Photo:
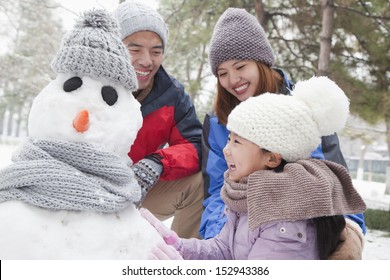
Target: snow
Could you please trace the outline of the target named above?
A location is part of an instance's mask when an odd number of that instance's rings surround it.
[[[363,259],[368,260],[390,260],[390,238],[388,233],[380,231],[368,229],[365,241],[365,246],[363,252]],[[390,195],[384,195],[385,185],[386,184],[373,182],[354,180],[354,184],[359,193],[361,194],[369,208],[389,210],[390,208]],[[17,148],[18,139],[4,138],[0,139],[0,169],[10,164],[12,152]],[[140,242],[135,242],[132,245],[134,251],[139,251],[143,249]],[[94,239],[98,238],[99,234],[97,233],[90,237]],[[57,250],[64,250],[67,248],[58,246]],[[132,227],[136,227],[138,226],[133,224]]]
[[[358,192],[364,199],[368,208],[373,209],[379,209],[383,210],[390,211],[390,195],[385,195],[385,184],[381,183],[358,180],[354,180],[354,185]],[[365,245],[363,252],[363,259],[380,260],[390,260],[390,233],[388,233],[376,230],[371,230],[369,228],[366,234]]]
[[[147,259],[149,250],[160,240],[159,234],[142,218],[137,210],[132,206],[114,214],[98,213],[90,211],[53,211],[29,205],[19,201],[8,201],[0,204],[0,215],[1,227],[7,227],[7,230],[0,230],[0,259],[52,259],[73,260],[86,259],[90,260],[101,259],[131,259],[136,260]]]

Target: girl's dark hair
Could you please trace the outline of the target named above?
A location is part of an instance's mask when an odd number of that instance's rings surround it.
[[[254,96],[256,96],[267,92],[274,93],[278,93],[282,85],[283,81],[279,73],[268,66],[260,62],[256,62],[259,70],[259,81],[258,87]],[[218,79],[217,86],[217,93],[215,98],[214,107],[214,111],[220,123],[226,125],[228,116],[231,112],[240,102],[239,100],[225,89],[223,88]]]
[[[279,173],[283,172],[284,167],[287,163],[287,161],[282,158],[282,159],[279,165],[271,170],[275,171],[273,172]],[[272,152],[264,148],[260,148],[263,153],[272,153]]]
[[[312,219],[314,224],[316,228],[316,234],[317,246],[320,260],[324,260],[328,258],[336,249],[340,242],[340,236],[346,224],[344,216],[340,215],[334,215],[336,216],[317,217]],[[281,164],[273,170],[276,172],[283,172],[284,167],[287,163],[283,158]],[[267,149],[261,149],[265,152],[269,152]]]
[[[340,215],[335,216],[321,217],[314,218],[313,221],[316,227],[317,233],[317,243],[319,255],[319,259],[322,260],[328,259],[328,258],[336,249],[340,242],[340,237],[341,233],[345,227],[346,224],[344,216]]]

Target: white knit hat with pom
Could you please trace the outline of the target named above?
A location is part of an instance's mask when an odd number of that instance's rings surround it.
[[[267,150],[281,154],[284,159],[289,162],[294,162],[300,159],[309,158],[312,151],[316,149],[321,142],[321,136],[330,135],[341,130],[345,125],[349,112],[349,100],[342,90],[332,81],[326,77],[314,77],[309,80],[298,82],[295,87],[290,96],[270,93],[266,93],[249,99],[239,104],[231,113],[228,118],[227,127],[229,130]]]

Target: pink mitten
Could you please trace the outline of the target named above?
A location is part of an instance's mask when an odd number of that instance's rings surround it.
[[[176,250],[180,252],[182,248],[182,242],[181,240],[176,233],[168,228],[160,221],[148,210],[144,208],[140,208],[139,211],[144,219],[146,219],[157,231],[162,237],[166,244],[169,245],[173,246]]]
[[[183,258],[179,252],[173,247],[162,242],[160,242],[157,246],[153,248],[149,254],[148,259],[153,260],[183,260]]]

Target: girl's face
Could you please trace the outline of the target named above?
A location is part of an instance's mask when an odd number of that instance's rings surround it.
[[[229,179],[230,179],[236,182],[245,177],[246,177],[256,171],[269,169],[268,165],[270,158],[271,153],[264,152],[261,148],[252,142],[243,138],[239,136],[236,133],[232,132],[229,136],[228,141],[226,145],[223,150],[224,156],[228,166],[229,174]]]
[[[250,97],[254,95],[258,87],[260,74],[256,61],[244,60],[229,60],[220,64],[218,68],[217,73],[218,79],[223,88],[233,95],[240,101],[244,101]]]

